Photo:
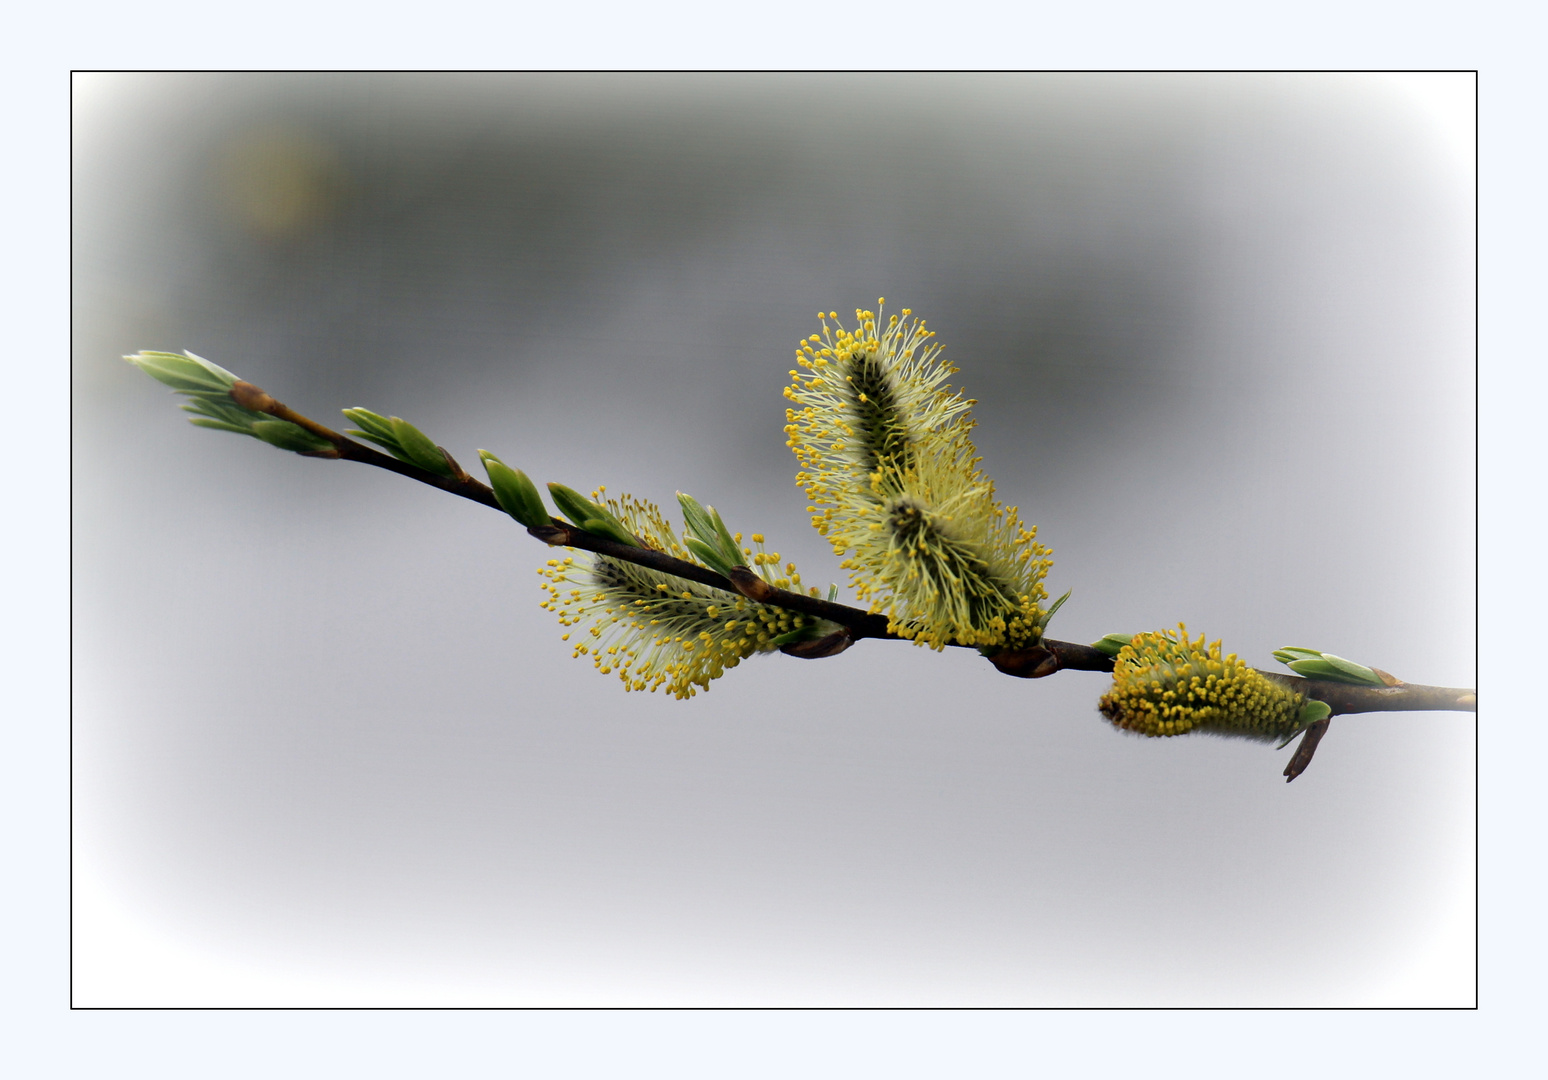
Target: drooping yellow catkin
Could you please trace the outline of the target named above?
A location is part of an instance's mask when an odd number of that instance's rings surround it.
[[[1232,654],[1222,657],[1220,641],[1207,646],[1204,634],[1190,642],[1184,624],[1176,630],[1137,634],[1116,656],[1112,689],[1098,701],[1101,713],[1117,727],[1149,736],[1169,736],[1198,731],[1269,741],[1287,738],[1299,730],[1299,714],[1304,700],[1293,691],[1270,680]]]
[[[954,642],[990,649],[1023,647],[1039,640],[1045,619],[1043,578],[1051,565],[1050,553],[1012,509],[997,503],[993,483],[980,470],[971,437],[970,402],[944,383],[957,370],[942,359],[932,332],[906,308],[881,326],[879,313],[857,310],[858,327],[852,332],[821,314],[822,330],[801,343],[787,396],[798,408],[787,409],[786,434],[802,468],[796,478],[811,500],[812,523],[842,557],[859,597],[887,616],[895,633],[938,648]]]
[[[584,627],[573,656],[590,656],[598,672],[618,675],[627,690],[655,690],[663,686],[679,699],[689,698],[749,655],[776,649],[772,639],[809,625],[811,618],[656,570],[594,554],[550,560],[541,571],[548,597],[541,606],[556,613],[563,627]],[[603,503],[644,546],[689,561],[695,561],[654,504],[625,495]],[[779,552],[764,552],[761,535],[754,535],[755,550],[743,548],[749,566],[775,588],[800,589],[800,579],[793,563],[779,571]]]

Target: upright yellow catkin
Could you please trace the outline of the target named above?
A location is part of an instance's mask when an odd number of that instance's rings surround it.
[[[844,329],[833,312],[819,315],[821,330],[801,343],[785,396],[798,407],[787,409],[787,439],[802,467],[796,478],[809,497],[813,526],[826,536],[852,576],[851,583],[873,612],[885,612],[894,632],[938,649],[954,642],[992,650],[1025,647],[1039,640],[1045,620],[1043,579],[1051,565],[1050,551],[1036,541],[1036,530],[1023,525],[1015,509],[996,502],[993,482],[980,470],[971,437],[970,401],[949,389],[945,380],[957,370],[942,360],[932,332],[907,309],[881,323],[882,300],[876,312],[857,310],[855,331]]]

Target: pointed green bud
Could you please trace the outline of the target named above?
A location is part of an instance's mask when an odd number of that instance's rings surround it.
[[[578,527],[584,527],[584,521],[595,514],[598,508],[589,500],[573,489],[561,484],[551,482],[547,486],[554,504],[563,516]]]
[[[1091,646],[1111,657],[1116,657],[1123,647],[1131,643],[1133,635],[1119,634],[1107,634],[1097,642],[1093,642]]]
[[[1339,670],[1320,657],[1314,658],[1301,659],[1289,661],[1286,666],[1303,677],[1334,681],[1342,681]]]
[[[716,510],[712,507],[704,507],[689,495],[679,492],[678,497],[689,532],[704,546],[713,551],[713,556],[699,556],[724,575],[728,568],[745,564],[746,559]]]
[[[189,420],[192,425],[214,430],[224,431],[246,435],[254,435],[251,426],[241,426],[223,421],[204,417],[196,417]]]
[[[587,519],[581,526],[585,531],[614,540],[625,545],[635,547],[640,546],[639,540],[626,530],[611,513],[603,509],[601,515]]]
[[[678,491],[677,498],[683,511],[685,523],[689,532],[706,544],[713,544],[717,538],[712,520],[705,508],[689,495]]]
[[[1274,652],[1273,656],[1281,662],[1287,664],[1293,660],[1304,659],[1320,659],[1322,655],[1320,651],[1301,647],[1285,647]]]
[[[1287,647],[1274,652],[1274,657],[1300,675],[1309,678],[1363,686],[1382,687],[1388,684],[1374,671],[1370,668],[1331,654],[1301,647]]]
[[[429,472],[448,478],[452,476],[452,470],[444,455],[436,445],[418,429],[408,422],[398,417],[390,417],[388,422],[401,450],[403,459]]]
[[[725,525],[719,513],[712,506],[708,510],[715,532],[714,538],[723,558],[727,559],[732,565],[741,565],[745,564],[745,558],[736,541]]]
[[[192,353],[179,354],[153,351],[144,351],[124,358],[152,377],[179,392],[187,394],[226,394],[239,379],[234,374]]]
[[[548,488],[555,505],[564,517],[583,530],[612,539],[630,546],[639,546],[638,540],[624,528],[609,511],[562,484],[549,483]]]
[[[389,419],[362,407],[341,410],[343,415],[358,426],[360,430],[351,430],[346,433],[362,437],[390,451],[396,451],[397,443]]]
[[[524,472],[510,467],[489,451],[479,450],[479,454],[488,476],[497,501],[505,512],[521,524],[529,528],[537,528],[551,525],[551,518],[536,487]]]
[[[728,576],[730,572],[730,565],[726,564],[718,551],[695,536],[684,536],[684,543],[690,552],[708,567],[724,576]]]
[[[1329,653],[1323,653],[1323,659],[1334,666],[1350,679],[1356,680],[1365,685],[1376,686],[1381,686],[1385,685],[1383,681],[1372,669]]]
[[[288,421],[269,419],[256,421],[251,424],[251,433],[261,440],[280,449],[300,453],[333,450],[333,444]]]

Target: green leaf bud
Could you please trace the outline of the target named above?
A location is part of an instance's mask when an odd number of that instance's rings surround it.
[[[581,526],[585,531],[614,540],[622,544],[635,547],[639,546],[639,541],[623,527],[611,513],[603,510],[601,515],[587,519]]]
[[[342,414],[361,428],[347,433],[362,437],[390,451],[397,451],[397,441],[388,418],[361,407],[341,410]]]
[[[233,373],[191,353],[178,354],[154,351],[143,351],[123,358],[150,376],[184,394],[227,394],[238,379]]]
[[[684,545],[702,562],[708,567],[725,576],[729,576],[731,565],[727,564],[721,556],[718,550],[694,536],[684,536]]]
[[[1298,674],[1308,678],[1363,686],[1382,687],[1388,684],[1374,671],[1370,668],[1331,654],[1301,647],[1287,647],[1274,652],[1275,657]]]
[[[1383,682],[1372,669],[1329,653],[1324,653],[1323,658],[1350,679],[1357,680],[1363,685],[1378,686],[1384,686]]]
[[[1104,653],[1109,656],[1116,657],[1123,647],[1131,642],[1133,635],[1119,634],[1108,634],[1096,642],[1092,642],[1092,647]]]
[[[562,484],[549,483],[548,488],[555,505],[564,517],[582,529],[630,546],[639,546],[638,540],[623,527],[609,511]]]
[[[679,491],[676,496],[683,511],[685,523],[690,533],[704,543],[714,544],[716,537],[713,521],[709,514],[697,500]]]
[[[250,425],[241,426],[223,421],[204,417],[197,417],[190,420],[190,424],[208,429],[224,431],[246,435],[254,435]]]
[[[434,474],[450,478],[453,474],[451,467],[437,445],[410,423],[398,417],[390,417],[388,422],[406,461]]]
[[[547,485],[554,504],[562,515],[576,526],[583,527],[584,520],[595,515],[598,508],[589,500],[573,489],[561,484],[551,482]]]
[[[254,421],[251,425],[251,433],[261,440],[280,449],[300,453],[332,450],[333,446],[330,442],[288,421],[270,419]]]
[[[550,516],[538,490],[524,472],[510,467],[489,451],[480,450],[479,454],[488,476],[497,501],[505,512],[521,524],[529,528],[545,527],[551,524]]]
[[[745,557],[738,544],[725,525],[719,512],[710,506],[708,510],[715,531],[714,539],[723,557],[729,560],[732,565],[744,565]]]

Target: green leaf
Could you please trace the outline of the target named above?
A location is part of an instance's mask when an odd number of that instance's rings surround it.
[[[1045,628],[1054,615],[1067,600],[1070,596],[1073,590],[1071,589],[1060,597],[1044,612],[1039,625]]]
[[[1288,664],[1294,660],[1307,659],[1320,659],[1322,655],[1321,651],[1300,647],[1284,647],[1274,652],[1273,657],[1283,663]]]
[[[388,422],[401,450],[403,459],[429,472],[448,478],[452,476],[452,470],[445,457],[436,444],[410,423],[398,417],[390,417]]]
[[[480,449],[479,453],[498,503],[512,518],[528,528],[536,528],[551,525],[551,519],[539,492],[524,472],[511,468],[492,453]]]
[[[331,449],[333,444],[288,421],[270,419],[252,422],[251,433],[263,441],[280,449],[300,453]]]

